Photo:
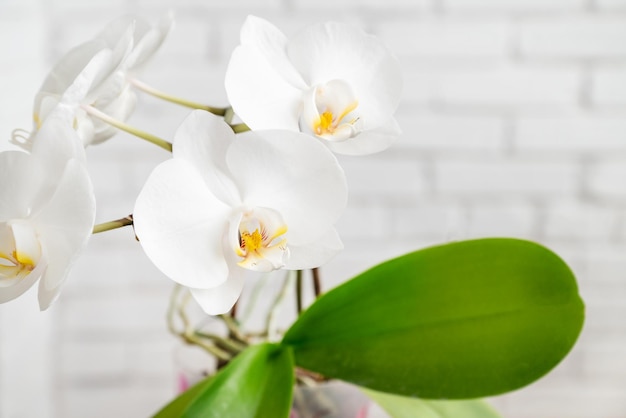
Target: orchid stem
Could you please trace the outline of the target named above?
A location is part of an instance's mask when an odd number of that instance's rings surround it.
[[[234,319],[228,314],[223,314],[218,316],[223,320],[229,331],[232,336],[237,340],[243,343],[247,343],[245,336],[241,332],[238,325]]]
[[[318,298],[322,292],[321,291],[321,281],[319,272],[319,268],[313,268],[312,270],[313,282],[315,297]]]
[[[238,319],[236,318],[238,309],[238,302],[240,301],[236,301],[232,308],[231,307],[230,315],[234,320]]]
[[[303,309],[302,280],[302,270],[297,270],[296,273],[296,296],[297,314],[300,315]]]
[[[232,359],[232,356],[228,353],[212,345],[206,343],[199,338],[193,333],[183,333],[182,338],[188,343],[193,344],[199,346],[210,354],[213,355],[220,360],[228,362]]]
[[[133,127],[110,116],[91,106],[83,105],[82,108],[91,115],[109,124],[114,127],[138,137],[156,145],[170,152],[172,151],[172,144],[156,136]]]
[[[163,100],[189,108],[194,109],[198,109],[207,111],[218,116],[224,116],[226,113],[228,108],[218,108],[173,96],[156,89],[136,79],[130,79],[130,83],[140,90],[148,94]]]
[[[182,335],[182,332],[177,331],[174,322],[174,315],[176,311],[177,300],[182,289],[182,285],[176,284],[171,294],[167,314],[167,322],[168,330],[173,334],[178,336]]]
[[[195,331],[195,335],[202,338],[208,339],[212,341],[217,345],[227,350],[232,353],[238,353],[242,351],[246,348],[246,345],[227,338],[222,337],[217,335],[200,331]]]
[[[234,111],[232,107],[228,107],[227,109],[226,107],[223,117],[224,117],[224,121],[228,124],[231,125],[233,119],[235,114],[234,115]]]
[[[230,125],[230,126],[234,133],[240,133],[248,131],[250,131],[250,128],[244,123],[238,123],[240,124],[236,124]]]
[[[133,219],[132,214],[120,219],[99,224],[95,225],[92,233],[95,234],[116,229],[131,225],[133,225]]]
[[[169,331],[175,335],[179,336],[185,343],[196,345],[203,349],[220,360],[228,362],[232,359],[230,353],[219,348],[214,345],[208,344],[199,337],[193,328],[185,310],[187,304],[190,298],[190,293],[180,295],[184,288],[177,284],[173,290],[171,295],[167,314],[168,326]],[[177,312],[183,324],[184,331],[177,331],[174,322],[174,314]]]

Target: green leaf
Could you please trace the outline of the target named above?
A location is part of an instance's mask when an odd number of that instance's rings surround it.
[[[381,407],[389,414],[391,418],[413,418],[417,417],[422,418],[501,418],[501,415],[485,402],[481,400],[465,400],[441,401],[425,400],[363,389],[364,393]]]
[[[160,411],[154,418],[195,417],[211,418],[238,417],[263,418],[269,416],[278,418],[288,417],[291,405],[294,377],[293,357],[290,348],[280,345],[266,343],[249,347],[217,374],[202,381],[185,392]]]
[[[576,281],[569,267],[554,253],[535,243],[514,239],[481,239],[448,244],[425,249],[382,263],[325,294],[309,307],[285,334],[283,344],[293,347],[296,365],[316,372],[377,390],[421,398],[440,399],[463,399],[489,396],[510,391],[529,384],[545,374],[561,361],[573,346],[581,330],[584,319],[584,305],[578,294]]]
[[[199,396],[203,392],[212,384],[213,376],[209,376],[186,390],[160,411],[155,417],[169,418],[170,417],[180,417],[184,416],[185,412],[189,407]]]

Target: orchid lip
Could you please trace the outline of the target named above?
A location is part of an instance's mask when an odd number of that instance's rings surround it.
[[[349,84],[342,80],[332,80],[327,83],[316,85],[305,93],[301,126],[316,136],[329,141],[343,141],[354,137],[360,133],[360,118],[356,111],[359,103]]]
[[[244,209],[231,226],[231,237],[235,254],[242,258],[237,264],[247,269],[267,272],[284,267],[289,254],[286,237],[287,227],[278,211],[267,208]]]

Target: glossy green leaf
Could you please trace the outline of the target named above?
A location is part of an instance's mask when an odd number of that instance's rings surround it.
[[[161,410],[154,418],[196,417],[211,418],[236,417],[265,418],[269,416],[279,418],[288,417],[291,405],[294,378],[292,353],[288,347],[267,343],[249,347],[217,374],[192,387]]]
[[[155,417],[159,418],[180,417],[184,416],[185,412],[193,402],[197,399],[199,395],[207,389],[212,383],[213,376],[209,376],[186,390],[182,393],[159,412]]]
[[[563,359],[573,346],[581,330],[584,319],[584,308],[573,273],[558,256],[538,244],[517,239],[481,239],[448,244],[425,249],[382,263],[325,294],[307,309],[286,333],[283,343],[293,348],[296,364],[310,370],[372,389],[415,397],[435,399],[462,399],[483,397],[510,391],[529,384],[545,374]]]
[[[363,389],[363,392],[374,401],[389,414],[391,418],[496,418],[503,418],[492,407],[482,400],[461,400],[443,401],[425,400]]]

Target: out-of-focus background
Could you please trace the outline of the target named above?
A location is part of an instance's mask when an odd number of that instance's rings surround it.
[[[326,289],[383,259],[429,245],[469,237],[508,236],[537,240],[555,250],[575,269],[587,307],[587,320],[580,341],[567,359],[546,377],[530,387],[490,400],[508,418],[626,418],[626,92],[626,1],[622,0],[161,0],[0,0],[0,138],[4,148],[13,128],[30,128],[31,103],[46,73],[69,48],[94,36],[107,22],[125,13],[136,13],[154,21],[167,10],[175,11],[176,27],[143,76],[143,80],[172,94],[216,105],[226,104],[222,81],[229,54],[238,42],[238,31],[247,14],[256,14],[272,21],[288,35],[311,23],[329,20],[349,21],[382,38],[400,59],[405,75],[404,97],[396,115],[405,133],[390,150],[373,156],[341,159],[351,186],[349,206],[338,227],[347,249],[322,271]],[[172,284],[149,263],[128,228],[94,236],[75,268],[58,302],[47,312],[39,313],[34,292],[0,307],[0,418],[148,417],[176,393],[177,342],[167,331],[164,317]],[[169,157],[164,151],[123,133],[87,151],[98,200],[98,223],[130,214],[134,199],[153,166]],[[168,139],[189,111],[140,94],[140,104],[130,123]]]

